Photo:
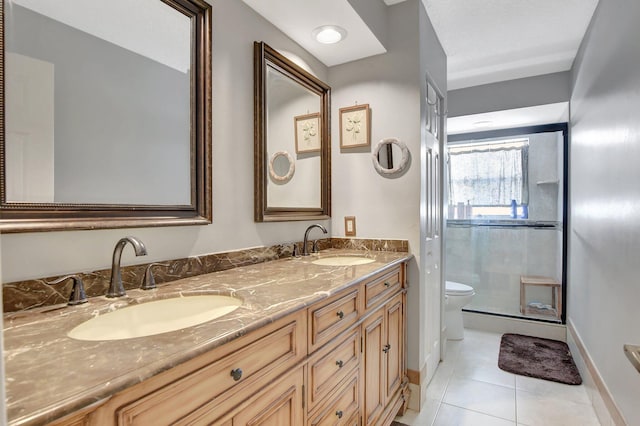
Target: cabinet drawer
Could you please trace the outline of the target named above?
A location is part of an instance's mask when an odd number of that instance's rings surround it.
[[[235,404],[231,410],[226,411],[226,404],[222,407],[217,405],[197,410],[171,426],[245,426],[256,425],[298,426],[304,423],[303,397],[304,379],[303,367],[299,366],[292,371],[280,377],[259,391],[255,389],[247,389],[241,394],[233,398]]]
[[[353,370],[358,368],[360,357],[360,329],[359,328],[347,333],[345,338],[333,343],[322,349],[309,360],[309,381],[308,404],[310,410],[314,408],[317,403],[322,400],[335,389],[336,386],[346,377],[353,374]]]
[[[371,281],[365,283],[364,287],[365,299],[365,309],[369,309],[385,301],[391,295],[401,289],[403,280],[401,267],[397,267],[391,271],[381,276],[373,278]]]
[[[274,375],[281,373],[306,355],[304,348],[303,322],[297,315],[278,329],[256,339],[232,353],[150,394],[123,407],[117,411],[118,425],[143,425],[172,423],[202,406],[213,401],[222,394],[243,383],[253,383],[265,374]]]
[[[276,384],[266,389],[257,396],[251,399],[247,400],[243,406],[233,418],[233,425],[252,426],[265,426],[269,425],[286,426],[295,426],[302,425],[304,421],[303,402],[302,390],[304,385],[304,376],[302,367],[298,367],[293,373],[282,379]]]
[[[348,380],[345,385],[341,386],[335,397],[325,406],[320,409],[315,415],[311,417],[308,423],[309,426],[332,426],[339,425],[352,426],[354,418],[357,418],[359,410],[359,381],[358,370],[355,370],[351,379]]]
[[[309,310],[309,352],[312,352],[355,323],[359,317],[359,290],[356,288],[350,290],[348,293],[336,296],[313,306]]]

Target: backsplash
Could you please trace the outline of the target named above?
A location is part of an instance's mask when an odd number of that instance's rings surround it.
[[[291,256],[293,243],[288,243],[266,247],[252,248],[229,252],[211,254],[186,258],[156,262],[167,266],[154,266],[153,272],[157,285],[183,278],[275,260]],[[69,279],[66,284],[51,286],[47,284],[60,276],[54,276],[3,284],[3,312],[13,312],[47,306],[67,303],[73,282]],[[408,241],[404,240],[332,238],[318,240],[319,250],[331,248],[378,251],[408,252]],[[111,269],[105,269],[96,271],[75,273],[83,279],[87,297],[103,296],[109,287]],[[126,290],[139,288],[143,280],[145,270],[149,263],[121,267],[123,284]],[[302,242],[297,242],[298,248],[302,248]]]

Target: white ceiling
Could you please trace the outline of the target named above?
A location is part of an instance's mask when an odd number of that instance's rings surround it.
[[[387,52],[384,47],[350,4],[345,0],[242,0],[249,6],[327,66],[332,66]],[[312,31],[316,28],[325,25],[337,25],[347,30],[347,37],[342,41],[334,45],[328,45],[317,42],[312,36]]]
[[[422,0],[440,41],[447,55],[448,79],[448,90],[569,70],[599,0]],[[347,0],[242,0],[326,65],[331,66],[386,52],[384,47]],[[550,105],[448,119],[449,133],[458,133],[568,121],[567,104]],[[314,28],[328,24],[338,24],[348,31],[347,39],[335,45],[323,45],[312,39],[311,33]],[[388,7],[406,0],[383,0]],[[491,124],[480,127],[474,123],[491,120]]]
[[[569,70],[595,8],[599,0],[422,0],[448,58],[448,90],[537,75]],[[386,52],[384,47],[350,4],[348,0],[242,0],[248,5],[272,23],[326,65],[331,66]],[[348,31],[347,39],[335,45],[323,45],[312,38],[311,33],[314,28],[328,24],[340,25]],[[389,6],[405,0],[383,0]]]
[[[547,124],[568,122],[569,118],[569,106],[567,102],[551,104],[500,111],[455,117],[447,119],[447,134],[451,135],[510,128],[514,128]]]
[[[599,0],[423,0],[432,23],[447,55],[448,75],[448,90],[537,75],[569,70]]]

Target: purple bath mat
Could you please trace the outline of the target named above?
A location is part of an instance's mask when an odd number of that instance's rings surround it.
[[[581,385],[582,380],[566,343],[559,341],[516,334],[504,334],[501,341],[498,365],[500,369],[516,374],[531,377],[572,385]]]

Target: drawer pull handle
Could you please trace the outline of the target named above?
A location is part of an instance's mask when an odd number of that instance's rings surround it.
[[[388,288],[392,285],[388,282],[384,282],[384,286]]]
[[[335,413],[338,418],[341,419],[343,416],[343,412],[341,410],[337,410],[339,411],[335,411],[337,412]]]
[[[386,344],[383,349],[384,354],[385,353],[388,353],[391,347],[391,345],[390,344]]]
[[[337,315],[340,319],[343,319],[344,315],[343,311],[339,311],[338,310]]]
[[[337,360],[339,361],[336,361],[336,365],[340,368],[342,368],[344,364],[345,363],[341,360]]]
[[[234,381],[238,381],[241,379],[243,372],[240,368],[237,368],[232,370],[230,375],[233,377]]]

